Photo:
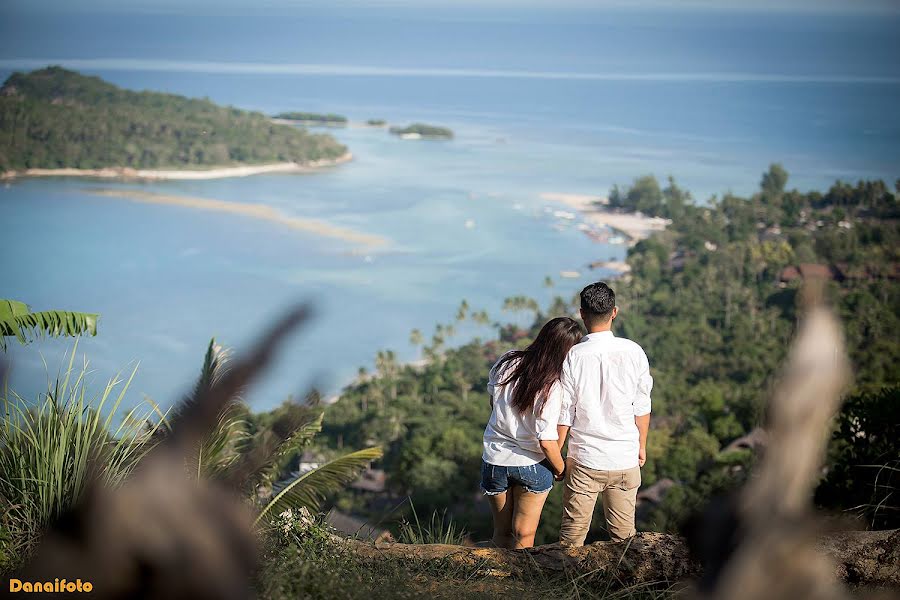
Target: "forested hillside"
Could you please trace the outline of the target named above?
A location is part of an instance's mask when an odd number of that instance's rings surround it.
[[[788,191],[785,171],[775,165],[763,177],[760,192],[748,199],[728,195],[700,207],[671,180],[663,189],[653,177],[640,178],[628,190],[613,190],[613,202],[620,207],[674,219],[667,232],[638,244],[628,252],[631,275],[614,283],[621,311],[614,331],[640,343],[647,351],[655,379],[652,427],[648,444],[648,461],[643,471],[644,490],[663,480],[656,502],[645,501],[638,512],[644,529],[671,531],[712,494],[742,482],[755,456],[740,439],[765,422],[762,408],[796,325],[798,292],[804,277],[825,277],[828,295],[843,319],[856,382],[835,429],[827,472],[816,498],[823,507],[860,515],[860,527],[900,526],[900,513],[888,496],[898,488],[900,348],[895,332],[900,330],[900,237],[898,197],[881,182],[838,183],[825,193]],[[347,492],[336,499],[337,507],[387,524],[410,512],[402,501],[409,494],[420,516],[443,511],[476,539],[489,538],[490,517],[478,491],[481,435],[490,411],[484,386],[490,364],[505,350],[526,345],[546,318],[575,312],[573,301],[560,299],[536,314],[530,330],[496,324],[497,339],[444,349],[455,324],[439,325],[429,343],[424,344],[424,366],[401,366],[390,351],[378,353],[376,374],[363,373],[326,412],[321,452],[379,444],[385,447],[386,493]],[[545,509],[537,544],[555,541],[560,517],[561,488],[556,486]],[[510,297],[507,308],[533,310],[537,302]],[[463,303],[456,320],[487,318]],[[423,335],[413,331],[412,342],[421,343]]]
[[[100,79],[55,67],[49,67],[37,71],[12,74],[0,89],[0,170],[32,168],[91,168],[114,167],[147,168],[185,168],[292,161],[304,163],[314,160],[336,158],[346,152],[345,148],[328,135],[315,135],[294,127],[274,124],[265,115],[217,105],[208,100],[147,91],[137,92],[119,88]]]

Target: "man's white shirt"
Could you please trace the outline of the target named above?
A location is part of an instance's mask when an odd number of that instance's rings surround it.
[[[634,417],[651,413],[650,395],[653,383],[646,354],[638,344],[628,339],[615,337],[611,330],[588,335],[570,350],[564,364],[561,379],[563,394],[559,425],[571,425],[568,455],[581,465],[595,470],[624,470],[638,466],[639,434]]]

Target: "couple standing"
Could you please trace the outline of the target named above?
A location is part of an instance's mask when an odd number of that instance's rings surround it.
[[[504,353],[491,370],[488,385],[493,410],[484,434],[481,486],[490,503],[494,525],[493,544],[507,548],[532,547],[542,508],[554,481],[565,481],[560,541],[562,545],[582,546],[589,529],[598,494],[602,495],[606,528],[614,542],[635,535],[635,503],[641,480],[640,468],[646,460],[646,441],[650,418],[652,380],[646,355],[637,343],[612,335],[611,326],[618,313],[613,289],[600,281],[584,288],[581,293],[581,316],[589,332],[585,337],[577,321],[567,317],[551,319],[528,348]],[[560,451],[570,433],[568,457],[564,460]]]

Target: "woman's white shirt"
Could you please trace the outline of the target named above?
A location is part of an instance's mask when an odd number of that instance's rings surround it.
[[[482,458],[487,463],[499,466],[529,466],[544,460],[545,456],[540,447],[540,440],[558,440],[557,428],[562,404],[563,391],[559,381],[554,383],[547,398],[539,408],[540,403],[536,401],[533,409],[522,414],[512,404],[513,393],[516,386],[516,381],[506,385],[500,384],[518,363],[518,359],[509,360],[500,370],[499,365],[507,355],[503,355],[491,369],[486,391],[493,397],[493,411],[484,433]]]

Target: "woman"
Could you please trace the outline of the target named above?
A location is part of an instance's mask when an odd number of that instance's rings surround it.
[[[556,318],[546,323],[532,344],[524,350],[511,351],[503,355],[491,369],[487,391],[491,395],[492,413],[484,433],[481,487],[490,503],[494,524],[493,542],[499,548],[526,548],[532,546],[543,506],[554,480],[561,480],[565,464],[561,454],[557,429],[562,397],[559,379],[567,352],[584,336],[580,327],[572,318]]]

